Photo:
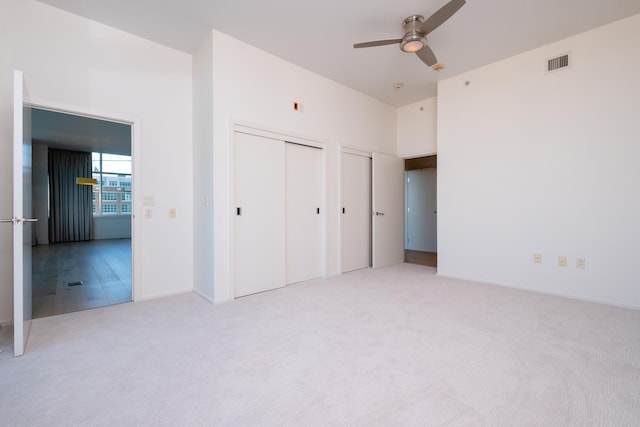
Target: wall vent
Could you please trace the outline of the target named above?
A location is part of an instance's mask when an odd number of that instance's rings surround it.
[[[564,55],[553,58],[547,60],[547,72],[552,72],[560,70],[569,67],[570,63],[569,58],[569,54],[564,54]]]

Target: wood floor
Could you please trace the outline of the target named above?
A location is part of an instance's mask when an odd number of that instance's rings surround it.
[[[83,310],[103,306],[131,301],[132,292],[131,287],[131,239],[116,239],[114,240],[98,240],[87,242],[62,243],[33,246],[33,261],[32,265],[33,279],[33,318],[37,318]]]
[[[405,262],[409,263],[422,265],[437,268],[437,253],[430,252],[426,252],[410,250],[405,250]]]

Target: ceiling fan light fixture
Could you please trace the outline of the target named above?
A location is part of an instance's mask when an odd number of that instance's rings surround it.
[[[413,53],[417,52],[423,48],[426,44],[423,38],[415,37],[417,38],[405,39],[401,42],[400,48],[405,52],[409,53]]]
[[[401,50],[408,53],[414,53],[419,51],[427,44],[425,34],[420,29],[424,19],[421,15],[412,15],[404,20],[403,25],[405,33],[400,44]]]

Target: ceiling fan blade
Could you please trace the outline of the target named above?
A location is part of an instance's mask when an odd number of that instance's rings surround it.
[[[385,45],[396,44],[400,43],[403,39],[392,39],[390,40],[382,40],[367,42],[354,44],[354,48],[363,48],[379,46]]]
[[[432,15],[421,25],[421,29],[425,34],[428,34],[434,30],[442,24],[458,11],[466,2],[466,0],[451,0]]]
[[[416,52],[416,54],[424,63],[430,67],[434,65],[438,62],[434,53],[431,48],[427,45],[425,45],[422,49]]]

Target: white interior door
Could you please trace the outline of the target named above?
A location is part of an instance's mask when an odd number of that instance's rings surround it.
[[[342,271],[346,272],[369,267],[371,262],[371,158],[348,153],[342,153],[342,176],[341,180],[342,198]]]
[[[286,283],[290,284],[323,276],[324,255],[323,232],[324,205],[323,200],[323,154],[321,149],[286,142],[285,147],[286,157]]]
[[[239,297],[285,286],[285,145],[283,141],[236,132],[235,137],[235,196],[236,200],[235,241],[235,296]]]
[[[437,206],[437,191],[436,168],[426,168],[428,169],[411,170],[407,172],[406,192],[407,198],[406,202],[407,206],[406,219],[407,239],[406,248],[410,250],[433,252],[437,252],[437,220],[436,216]]]
[[[373,267],[376,268],[403,262],[404,258],[404,163],[402,159],[393,156],[377,153],[373,153],[373,217]]]
[[[20,356],[24,353],[32,319],[32,279],[31,270],[32,226],[34,221],[32,217],[31,154],[31,131],[30,109],[24,107],[25,94],[23,74],[19,71],[14,71],[13,111],[13,218],[7,221],[13,224],[13,268],[14,298],[14,356]]]

